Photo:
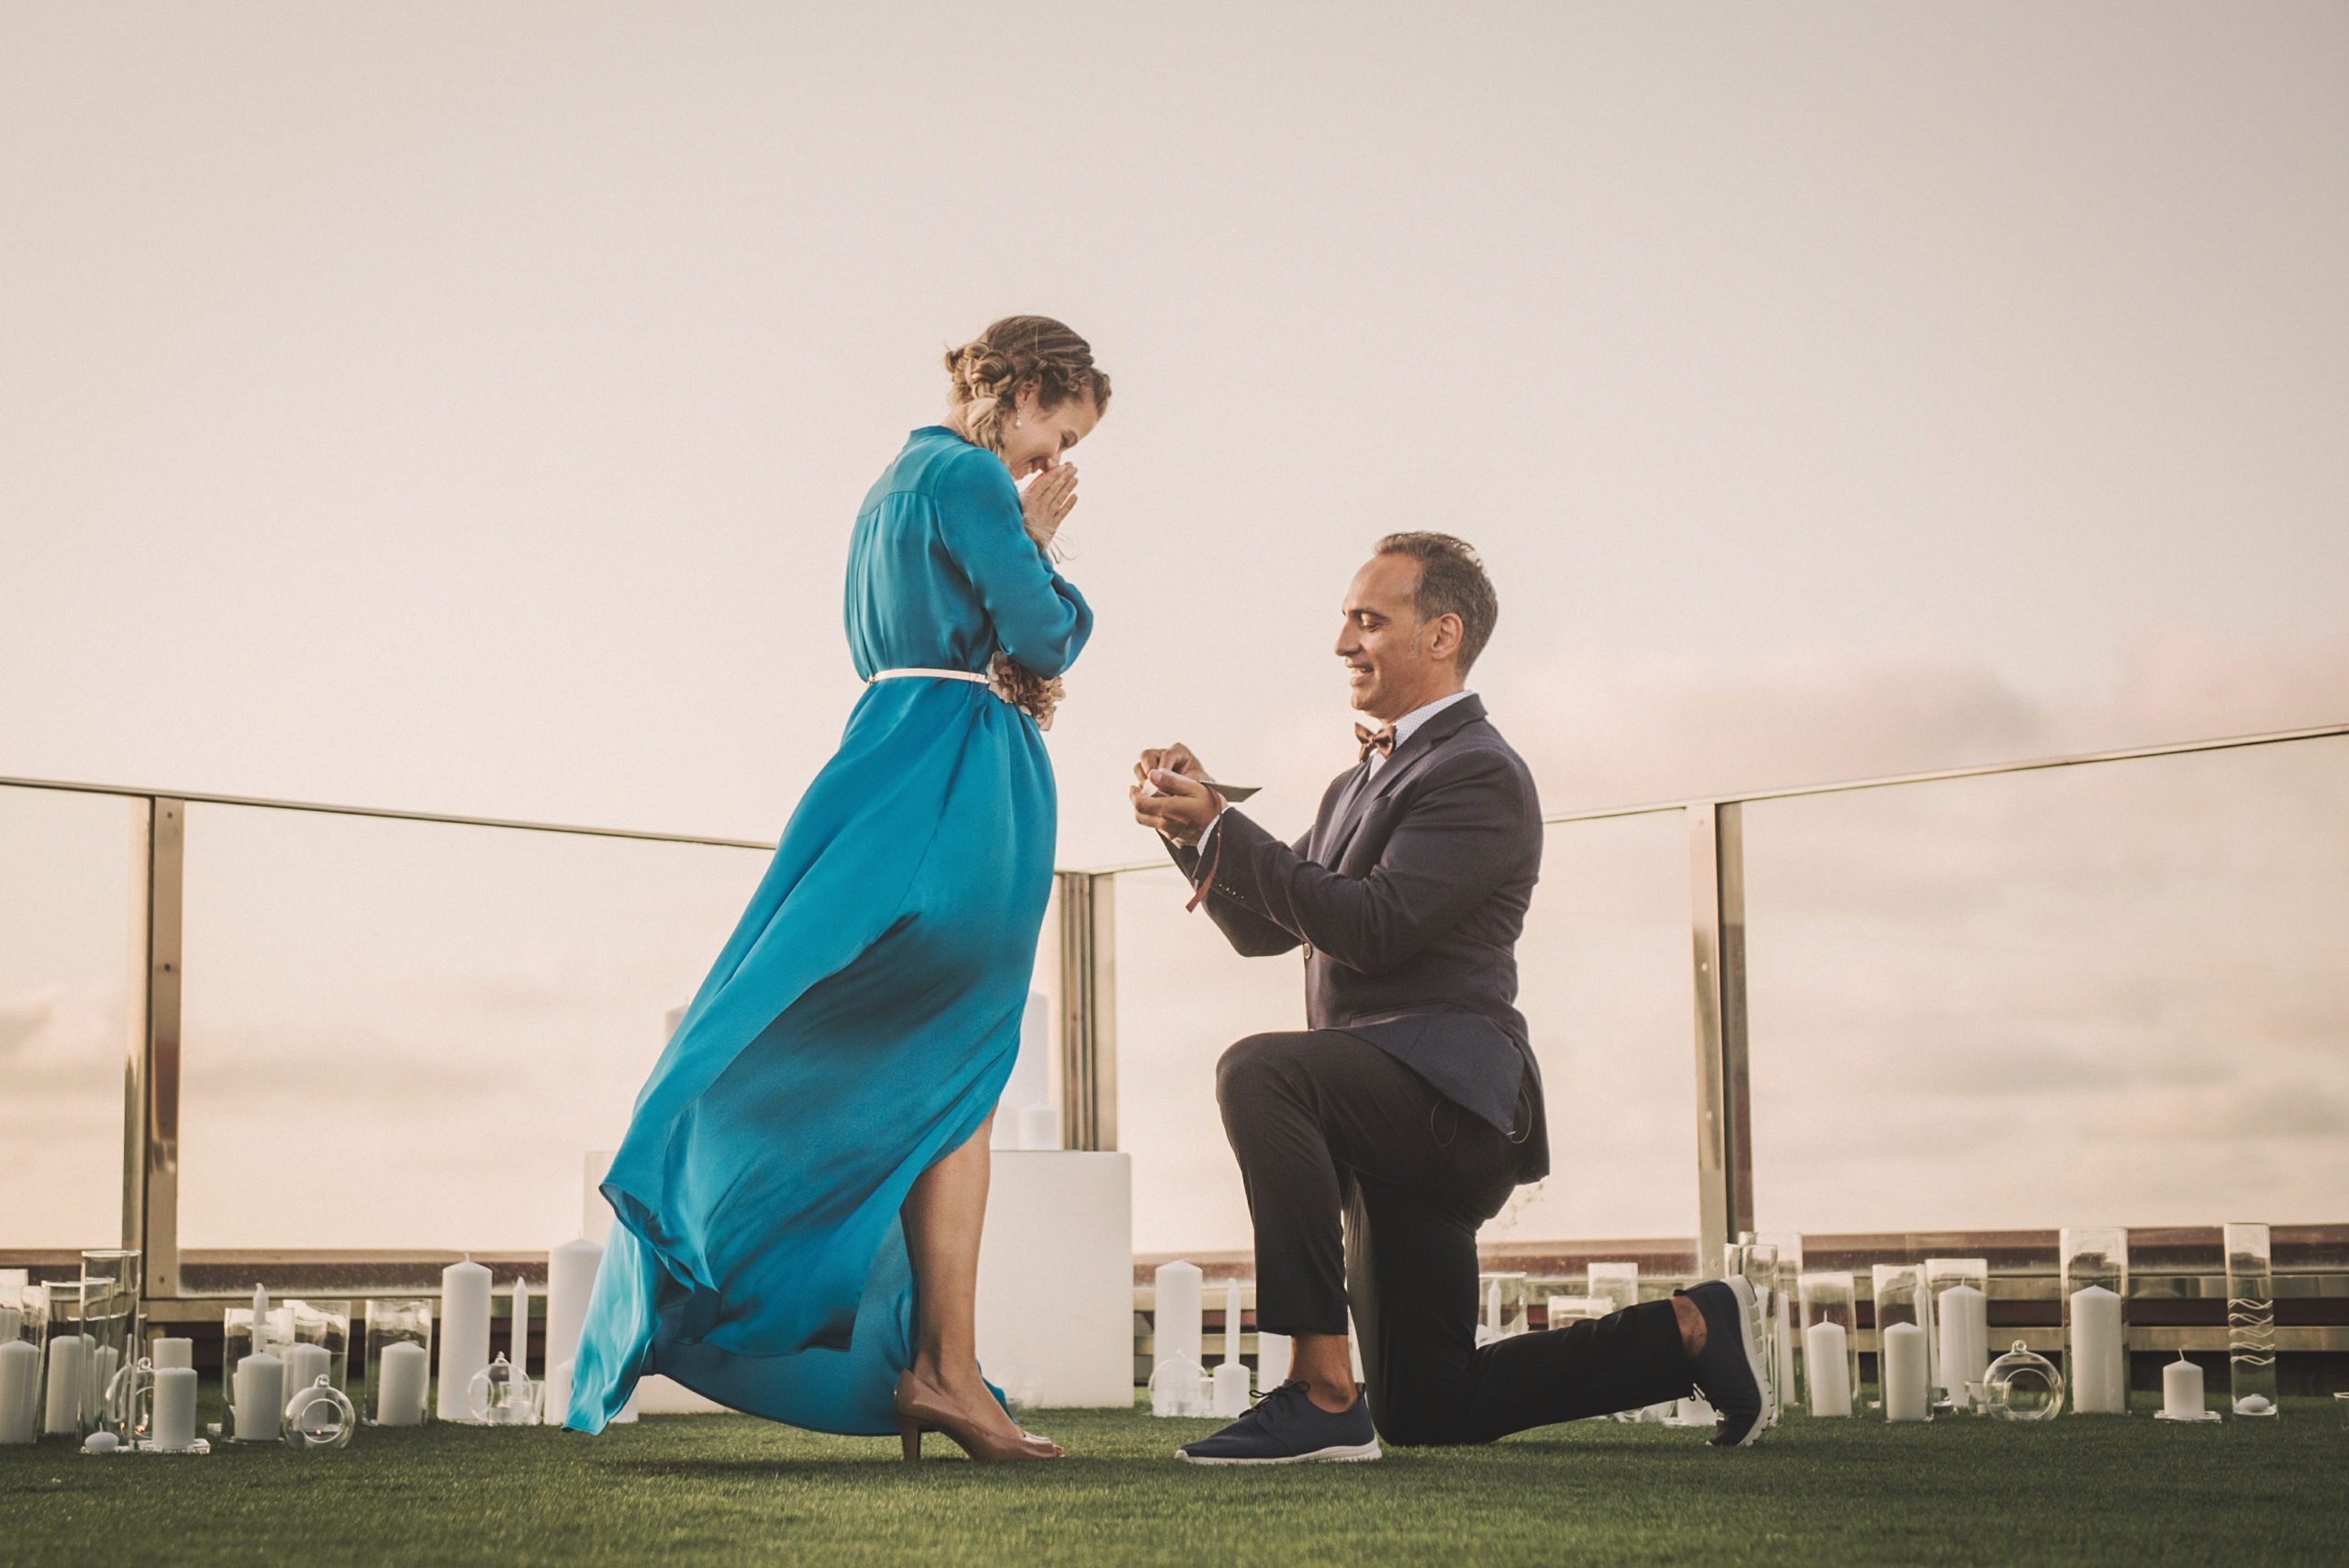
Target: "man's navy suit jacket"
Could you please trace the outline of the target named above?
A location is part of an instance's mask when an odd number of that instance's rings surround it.
[[[1431,717],[1397,747],[1374,777],[1365,762],[1330,784],[1313,828],[1294,845],[1282,843],[1235,808],[1220,815],[1208,848],[1215,878],[1203,906],[1241,954],[1260,957],[1305,946],[1309,1027],[1353,1034],[1402,1062],[1448,1098],[1522,1142],[1521,1180],[1538,1180],[1549,1167],[1542,1084],[1525,1021],[1514,1006],[1518,986],[1514,950],[1538,875],[1544,836],[1533,778],[1471,695]],[[1197,850],[1171,845],[1177,863],[1196,884],[1203,868]]]

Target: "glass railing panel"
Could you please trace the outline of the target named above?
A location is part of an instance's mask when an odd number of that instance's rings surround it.
[[[579,1231],[583,1152],[613,1146],[665,1037],[664,1014],[690,1001],[770,858],[751,850],[196,804],[187,813],[180,1232],[183,1248],[543,1248]]]
[[[2349,1181],[2349,739],[2332,738],[1753,803],[1743,809],[1755,1188],[1758,1214],[1769,1228],[1869,1232],[2329,1218]]]
[[[133,1021],[128,1017],[135,971],[143,961],[145,799],[73,792],[0,787],[0,1247],[80,1249],[117,1245],[121,1236],[125,1065]]]
[[[1246,1250],[1252,1242],[1244,1196],[1214,1095],[1216,1062],[1229,1046],[1250,1034],[1305,1028],[1302,958],[1298,953],[1247,960],[1236,955],[1203,911],[1184,911],[1191,889],[1172,866],[1116,876],[1119,1145],[1132,1157],[1134,1246],[1139,1252]]]
[[[1697,1230],[1696,1141],[1688,834],[1687,813],[1674,810],[1551,825],[1548,828],[1542,873],[1519,948],[1520,998],[1544,1080],[1553,1173],[1537,1187],[1520,1188],[1512,1204],[1485,1228],[1481,1240],[1515,1246],[1566,1239],[1670,1239],[1694,1236]]]

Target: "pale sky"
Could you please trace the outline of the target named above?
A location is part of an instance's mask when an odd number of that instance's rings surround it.
[[[2349,11],[2337,5],[1194,6],[1174,10],[718,5],[50,6],[0,0],[0,773],[771,839],[834,742],[857,690],[841,634],[840,582],[855,504],[910,429],[938,417],[941,351],[1010,311],[1057,314],[1091,338],[1118,397],[1087,443],[1067,567],[1099,615],[1054,733],[1064,865],[1149,859],[1121,796],[1132,752],[1179,736],[1291,829],[1353,752],[1330,641],[1339,593],[1375,536],[1399,527],[1452,530],[1485,551],[1504,615],[1475,682],[1557,809],[2321,722],[2349,717]],[[629,1002],[657,1018],[706,944],[699,923]]]

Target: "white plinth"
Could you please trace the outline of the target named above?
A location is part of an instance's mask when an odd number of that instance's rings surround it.
[[[1020,1365],[1040,1373],[1043,1406],[1126,1407],[1133,1401],[1133,1293],[1130,1155],[1116,1152],[993,1151],[993,1171],[979,1269],[976,1327],[980,1364],[1000,1385]]]

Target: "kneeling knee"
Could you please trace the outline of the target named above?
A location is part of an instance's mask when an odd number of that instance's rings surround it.
[[[1272,1085],[1284,1075],[1291,1062],[1290,1037],[1277,1032],[1248,1036],[1228,1048],[1218,1062],[1216,1079],[1219,1103],[1228,1103],[1236,1095],[1243,1097]]]

